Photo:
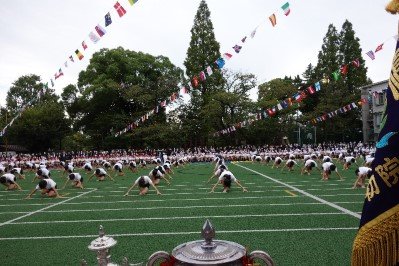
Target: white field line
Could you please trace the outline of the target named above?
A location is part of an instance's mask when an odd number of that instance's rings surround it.
[[[171,217],[152,217],[130,218],[106,219],[95,219],[89,220],[85,219],[81,220],[59,220],[47,221],[25,222],[19,222],[13,223],[10,225],[33,224],[41,224],[62,223],[78,223],[85,222],[83,223],[90,222],[104,222],[127,221],[142,221],[165,220],[187,220],[196,219],[219,218],[238,218],[261,217],[270,217],[293,216],[313,216],[336,215],[345,215],[345,213],[339,212],[316,213],[283,213],[261,214],[256,214],[234,215],[230,215],[198,216]]]
[[[112,208],[90,209],[79,209],[59,210],[41,211],[44,213],[64,213],[85,212],[102,212],[106,211],[107,212],[116,211],[139,210],[148,210],[171,209],[188,209],[217,208],[221,208],[221,204],[217,205],[205,205],[183,206],[163,206],[147,207],[125,208]],[[223,208],[252,207],[263,206],[282,206],[305,205],[323,205],[323,203],[315,202],[310,203],[282,203],[260,204],[241,204],[227,205],[223,205]],[[27,213],[25,212],[15,212],[12,211],[8,212],[0,212],[1,214]],[[294,197],[289,196],[292,198]]]
[[[266,229],[259,229],[237,230],[217,230],[218,234],[226,234],[249,233],[261,233],[288,232],[319,231],[339,231],[358,230],[358,227],[348,227],[326,228],[319,228],[300,228]],[[106,235],[112,237],[129,237],[136,236],[134,237],[145,236],[165,236],[172,235],[170,236],[181,235],[197,235],[199,234],[198,230],[193,232],[150,232],[134,233],[114,234]],[[0,238],[0,241],[17,240],[29,240],[52,239],[59,239],[82,238],[95,238],[99,235],[73,235],[71,236],[53,236],[31,237],[18,237]]]
[[[16,218],[12,219],[2,223],[0,223],[0,227],[11,223],[15,221],[19,220],[37,213],[42,212],[48,209],[59,205],[87,194],[93,192],[97,190],[98,189],[94,189],[78,195],[74,197],[70,198],[67,199],[45,207],[41,209],[31,212],[25,214]]]
[[[347,209],[318,197],[298,188],[278,180],[246,167],[238,164],[234,164],[239,167],[240,167],[264,177],[275,182],[285,186],[302,194],[322,203],[339,210],[347,214],[359,219],[362,217],[358,214]]]

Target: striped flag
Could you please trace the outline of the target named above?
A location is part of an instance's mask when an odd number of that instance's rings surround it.
[[[276,18],[275,14],[271,14],[273,15],[269,16],[269,19],[273,27],[276,25]]]
[[[360,62],[359,59],[356,59],[352,61],[352,65],[355,67],[359,67],[360,66]]]
[[[285,3],[281,8],[282,8],[285,15],[286,16],[287,16],[291,13],[290,12],[289,2]]]
[[[104,36],[106,32],[104,28],[103,28],[98,24],[95,28],[96,31],[100,37]]]
[[[85,51],[87,48],[88,48],[84,40],[82,43],[82,46]]]
[[[229,60],[232,56],[232,54],[228,53],[224,53],[223,56],[224,59]]]
[[[366,53],[373,61],[375,58],[375,56],[373,51],[371,50]]]
[[[100,39],[94,32],[90,32],[89,35],[90,40],[94,43],[97,43]]]
[[[75,53],[79,59],[80,60],[82,60],[84,57],[82,53],[77,49],[75,52]]]

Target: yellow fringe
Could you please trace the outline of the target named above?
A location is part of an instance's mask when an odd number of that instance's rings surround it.
[[[399,0],[391,0],[387,5],[385,9],[386,9],[386,11],[392,14],[396,14],[399,13]]]
[[[399,264],[399,204],[383,213],[363,226],[359,231],[354,241],[352,253],[352,266],[361,266],[392,265]]]

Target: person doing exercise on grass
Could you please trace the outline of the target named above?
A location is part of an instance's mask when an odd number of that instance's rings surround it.
[[[134,183],[128,190],[124,195],[124,196],[128,196],[130,191],[135,187],[138,186],[139,190],[139,195],[146,195],[148,192],[150,186],[152,186],[156,191],[158,196],[162,194],[160,192],[154,184],[149,176],[139,176]]]
[[[332,171],[333,171],[339,176],[340,180],[343,180],[343,178],[338,171],[338,169],[335,164],[334,164],[331,162],[326,162],[322,164],[322,170],[323,168],[322,176],[322,180],[327,181],[328,181]]]
[[[22,189],[16,181],[16,176],[10,173],[7,173],[0,177],[0,183],[6,187],[6,190],[12,190],[17,189],[22,190]]]
[[[42,196],[46,195],[49,197],[62,198],[62,196],[60,196],[57,190],[57,186],[55,182],[51,179],[42,179],[36,187],[35,189],[30,192],[30,194],[25,198],[27,199],[31,198],[32,195],[35,194],[36,191],[40,189],[41,190],[41,194]]]
[[[115,180],[102,168],[97,168],[93,174],[89,177],[89,182],[94,175],[96,176],[98,181],[104,181],[106,176],[110,178],[113,182]]]
[[[355,182],[352,188],[364,188],[365,186],[365,180],[368,176],[370,178],[372,174],[372,169],[368,167],[360,167],[355,170],[355,173],[357,177]]]
[[[290,171],[294,171],[294,169],[293,169],[295,165],[297,165],[296,161],[292,159],[288,159],[285,164],[281,171],[282,173],[284,169],[287,168],[289,172]]]
[[[17,176],[20,179],[25,179],[25,176],[22,168],[15,168],[11,169],[10,173]]]
[[[320,169],[318,167],[316,162],[312,159],[308,159],[305,163],[305,164],[301,171],[301,175],[304,175],[302,174],[307,173],[309,176],[311,173],[311,169],[312,171],[313,167],[316,167],[319,171]]]
[[[168,179],[163,175],[165,175],[165,171],[164,171],[163,167],[155,167],[149,174],[149,176],[154,184],[154,185],[158,185],[160,181],[161,178],[165,180],[169,186],[170,184],[170,183]]]
[[[36,173],[34,179],[33,178],[32,183],[37,179],[47,179],[51,178],[51,175],[49,170],[45,168],[40,168]]]
[[[83,177],[78,173],[72,173],[68,175],[68,178],[65,183],[63,187],[64,190],[66,186],[69,181],[71,181],[75,184],[72,185],[77,188],[84,189],[83,184]]]
[[[228,170],[227,166],[223,164],[221,165],[220,165],[216,171],[214,173],[208,180],[207,182],[209,183],[214,177],[219,177],[223,171]]]
[[[210,192],[212,193],[218,184],[222,184],[224,188],[223,191],[225,193],[229,191],[231,187],[232,182],[236,183],[238,186],[242,188],[243,192],[248,192],[248,190],[241,185],[239,180],[233,175],[233,173],[227,170],[224,170],[220,175],[217,182],[215,183]]]

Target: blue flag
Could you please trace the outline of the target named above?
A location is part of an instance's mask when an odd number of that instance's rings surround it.
[[[399,236],[399,133],[399,122],[398,118],[399,110],[399,42],[397,42],[391,73],[386,94],[386,106],[382,119],[381,128],[378,139],[375,157],[371,167],[372,171],[366,190],[365,200],[361,217],[359,230],[353,244],[352,261],[352,265],[399,265],[399,246],[398,242]]]
[[[108,25],[112,24],[112,20],[109,11],[105,16],[105,27],[110,26]]]
[[[219,69],[223,68],[225,64],[225,60],[222,58],[220,58],[216,60],[215,63]]]

